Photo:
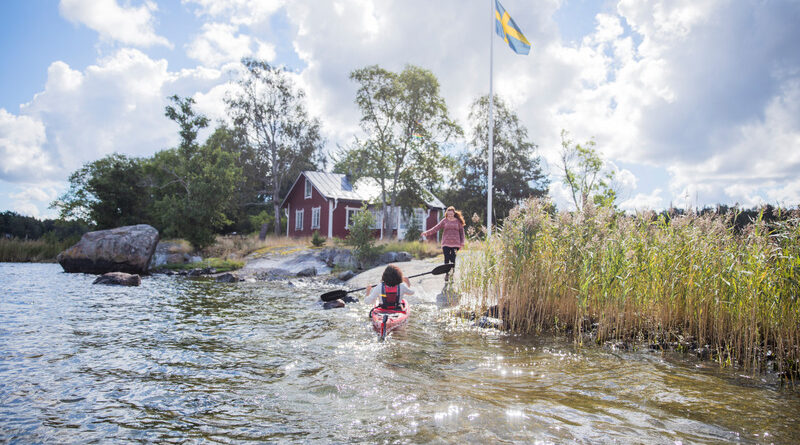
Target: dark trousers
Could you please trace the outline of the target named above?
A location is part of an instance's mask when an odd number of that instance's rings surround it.
[[[456,257],[456,253],[459,249],[460,248],[451,247],[447,247],[443,246],[442,248],[444,256],[444,262],[445,264],[450,263],[455,264]]]

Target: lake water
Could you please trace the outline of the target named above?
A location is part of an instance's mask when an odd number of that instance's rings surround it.
[[[617,352],[593,346],[576,349],[569,339],[550,336],[514,336],[470,326],[430,303],[415,304],[408,326],[381,343],[371,329],[363,303],[325,312],[318,296],[329,288],[293,286],[274,282],[226,284],[164,276],[144,277],[141,287],[92,286],[95,276],[63,273],[57,264],[0,264],[0,442],[39,443],[213,442],[424,443],[609,443],[797,443],[800,439],[800,391],[779,388],[773,382],[677,355],[648,352]]]

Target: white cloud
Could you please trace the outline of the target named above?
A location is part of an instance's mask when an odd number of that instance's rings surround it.
[[[21,181],[33,170],[41,177],[61,180],[85,163],[115,152],[136,156],[149,156],[155,152],[176,145],[178,137],[177,125],[164,116],[167,97],[176,94],[183,96],[203,95],[202,112],[218,110],[208,115],[212,120],[219,118],[223,93],[216,92],[210,96],[213,87],[226,84],[227,78],[223,77],[223,71],[203,68],[173,72],[168,71],[166,60],[153,60],[137,49],[122,49],[82,71],[73,70],[63,62],[54,62],[48,70],[48,79],[44,91],[38,93],[30,103],[21,106],[21,116],[15,120],[17,126],[24,124],[39,131],[17,132],[13,134],[31,134],[25,141],[30,145],[39,147],[38,157],[7,167],[4,162],[5,176]],[[34,163],[38,159],[39,164],[48,165],[49,170],[45,170]],[[35,150],[19,151],[33,157]],[[9,120],[7,112],[2,119]]]
[[[153,13],[158,10],[156,4],[151,1],[145,1],[140,7],[121,7],[116,0],[61,0],[59,7],[62,15],[71,22],[80,23],[98,32],[102,39],[120,42],[124,44],[145,47],[156,45],[172,47],[171,43],[165,38],[156,34],[153,27]]]
[[[638,193],[633,197],[624,201],[619,204],[619,208],[625,211],[634,212],[648,210],[656,210],[665,208],[666,204],[661,196],[662,192],[661,188],[656,188],[650,194]]]
[[[267,21],[271,15],[283,5],[284,0],[260,0],[256,1],[246,0],[182,0],[182,3],[193,3],[199,6],[198,15],[204,16],[208,16],[214,19],[224,18],[234,24],[239,25],[255,25]]]
[[[232,62],[237,62],[243,57],[255,55],[270,62],[275,56],[274,46],[260,41],[256,41],[248,35],[238,33],[238,26],[224,23],[207,23],[202,26],[202,33],[188,46],[187,51],[188,56],[199,61],[206,67],[215,67]],[[255,52],[252,47],[256,47]]]
[[[9,113],[4,109],[0,108],[0,160],[0,180],[28,180],[43,177],[53,171],[52,161],[47,153],[42,149],[47,139],[43,123],[37,119],[27,116],[16,116]]]

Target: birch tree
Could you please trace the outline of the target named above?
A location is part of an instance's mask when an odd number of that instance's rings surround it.
[[[296,87],[288,72],[281,68],[270,66],[267,62],[246,58],[241,61],[246,69],[246,75],[238,82],[239,92],[225,99],[235,126],[242,131],[254,154],[252,162],[262,178],[263,196],[271,201],[274,211],[274,234],[280,235],[280,207],[282,190],[304,169],[315,169],[319,161],[323,142],[320,132],[320,121],[310,117],[306,109],[304,91]]]

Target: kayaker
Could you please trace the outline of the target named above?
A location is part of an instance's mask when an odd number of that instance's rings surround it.
[[[388,265],[383,272],[381,283],[373,288],[371,285],[367,286],[366,293],[365,304],[372,305],[379,298],[381,298],[380,307],[387,309],[400,309],[400,303],[405,295],[414,295],[414,290],[411,289],[409,280],[405,277],[400,269],[395,265]]]
[[[435,234],[440,230],[442,231],[441,244],[444,256],[444,264],[453,263],[453,269],[445,275],[445,281],[449,281],[452,274],[455,268],[456,253],[465,244],[465,235],[464,231],[465,221],[460,211],[456,211],[453,206],[448,206],[445,212],[445,217],[431,229],[422,233],[422,236],[427,238]]]

